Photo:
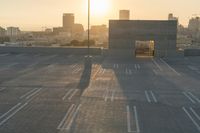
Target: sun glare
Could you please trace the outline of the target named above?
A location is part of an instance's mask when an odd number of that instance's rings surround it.
[[[109,0],[91,0],[91,14],[97,16],[106,15],[104,14],[108,13],[109,7]]]

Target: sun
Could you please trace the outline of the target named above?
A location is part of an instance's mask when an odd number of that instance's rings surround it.
[[[90,0],[90,3],[91,15],[97,16],[101,16],[106,14],[108,12],[110,4],[109,6],[109,0]]]

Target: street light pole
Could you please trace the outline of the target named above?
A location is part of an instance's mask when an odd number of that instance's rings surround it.
[[[88,58],[90,55],[90,0],[88,0]]]

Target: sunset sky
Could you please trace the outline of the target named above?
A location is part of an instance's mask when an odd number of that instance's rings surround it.
[[[0,26],[4,27],[11,26],[17,26],[24,30],[42,30],[42,27],[47,27],[62,26],[62,14],[70,12],[71,13],[75,13],[76,23],[82,23],[85,27],[87,23],[87,0],[0,0]],[[140,0],[92,0],[92,15],[91,20],[93,25],[96,24],[108,24],[108,19],[118,19],[118,11],[121,9],[129,9],[131,12],[131,19],[167,19],[168,13],[174,13],[175,16],[179,17],[180,23],[186,26],[189,20],[192,16],[192,14],[196,14],[200,13],[200,0]]]

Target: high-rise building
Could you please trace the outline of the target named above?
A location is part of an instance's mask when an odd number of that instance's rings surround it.
[[[173,16],[173,14],[171,12],[168,16],[168,20],[173,20],[178,21],[178,18]]]
[[[63,16],[63,26],[64,30],[69,31],[71,32],[75,22],[75,19],[74,14],[70,13],[64,13]]]
[[[20,29],[17,27],[7,27],[6,35],[9,36],[18,36],[20,33]]]
[[[130,18],[130,11],[128,10],[120,10],[119,13],[119,19],[122,20],[129,20]]]
[[[5,36],[6,34],[6,30],[4,28],[0,27],[0,36]]]
[[[188,29],[193,32],[197,32],[200,31],[200,17],[194,17],[196,18],[191,18],[189,22]]]

